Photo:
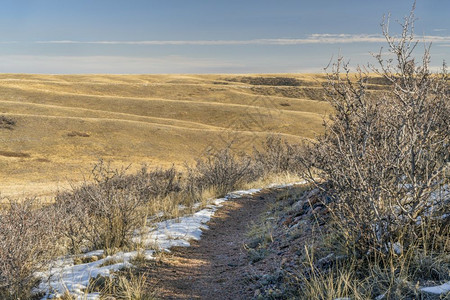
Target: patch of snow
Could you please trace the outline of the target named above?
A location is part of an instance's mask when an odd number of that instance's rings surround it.
[[[91,279],[100,276],[110,276],[114,272],[126,267],[132,267],[131,259],[138,255],[137,251],[131,252],[120,252],[102,259],[87,263],[75,265],[72,257],[61,258],[54,261],[49,267],[48,271],[36,273],[37,277],[41,278],[41,282],[35,293],[40,292],[45,293],[44,299],[51,299],[62,295],[66,292],[71,293],[77,299],[86,299],[93,300],[99,299],[100,295],[97,293],[85,293]],[[156,219],[163,216],[163,212],[149,218],[149,226],[135,232],[134,242],[141,243],[147,248],[156,249],[163,251],[170,251],[169,249],[174,246],[190,246],[189,240],[199,240],[202,234],[202,230],[208,229],[207,223],[211,218],[219,207],[227,200],[241,197],[247,195],[252,195],[262,190],[260,189],[252,189],[232,192],[228,194],[223,198],[214,199],[203,209],[191,215],[152,224]],[[104,250],[96,250],[84,254],[78,257],[88,258],[96,256],[100,257],[104,255]],[[143,252],[147,259],[153,259],[154,250],[147,250]],[[197,203],[193,207],[198,208],[201,204]],[[285,187],[290,185],[280,186]]]
[[[203,204],[200,202],[195,203],[193,205],[193,209],[196,209],[201,208],[199,207]]]
[[[224,202],[228,200],[227,198],[219,198],[214,200],[213,201],[214,205],[220,206],[218,205],[220,205]]]
[[[83,254],[78,257],[80,257],[87,258],[95,256],[102,256],[104,254],[104,250],[93,250],[95,251],[91,251]]]
[[[243,190],[235,191],[230,193],[225,196],[226,199],[230,199],[239,198],[243,196],[250,195],[254,194],[262,190],[260,189],[251,189],[247,190]]]
[[[307,183],[308,182],[304,180],[302,181],[292,183],[284,184],[271,184],[267,187],[270,188],[284,188],[291,187],[297,185],[302,185]]]
[[[438,286],[427,287],[421,288],[421,291],[428,293],[440,295],[440,294],[444,294],[450,292],[450,281]]]
[[[135,237],[134,241],[142,244],[147,247],[156,247],[160,250],[167,250],[174,246],[190,246],[189,240],[199,240],[203,230],[208,228],[206,224],[210,219],[216,210],[218,206],[212,206],[211,206],[197,212],[191,216],[187,216],[156,223],[153,230],[150,230],[147,234],[142,237]]]
[[[56,261],[51,265],[48,271],[44,272],[36,273],[37,276],[43,279],[36,291],[47,293],[43,299],[48,299],[61,296],[67,291],[74,295],[78,299],[98,299],[98,295],[94,294],[86,294],[85,291],[89,284],[90,279],[99,276],[109,276],[112,272],[117,271],[123,268],[132,266],[130,260],[135,257],[138,253],[135,251],[131,252],[120,252],[102,259],[92,262],[75,265],[72,258],[63,258]],[[147,250],[143,252],[147,259],[153,258],[154,250]],[[93,257],[92,253],[97,254],[102,251],[95,251],[87,254],[83,257]]]

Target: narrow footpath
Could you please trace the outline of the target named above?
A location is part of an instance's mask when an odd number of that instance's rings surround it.
[[[155,287],[158,298],[169,299],[251,299],[254,292],[247,286],[245,277],[248,272],[248,263],[247,252],[244,247],[246,239],[246,234],[251,224],[256,221],[265,210],[268,203],[274,201],[274,197],[282,191],[278,189],[266,189],[256,194],[227,201],[216,213],[208,224],[209,230],[205,230],[200,241],[191,241],[191,247],[173,247],[170,254],[164,254],[146,267],[145,271],[149,285]]]

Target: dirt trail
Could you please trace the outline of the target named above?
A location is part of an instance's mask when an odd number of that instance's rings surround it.
[[[267,205],[279,191],[273,189],[264,190],[257,194],[236,199],[225,202],[223,207],[218,210],[208,225],[210,229],[204,232],[200,241],[192,241],[191,247],[175,247],[170,254],[165,254],[159,259],[149,265],[145,271],[150,285],[156,287],[159,296],[165,299],[252,299],[253,293],[246,284],[245,275],[248,270],[248,263],[247,254],[244,245],[246,238],[246,234],[252,221],[256,221],[265,210]]]

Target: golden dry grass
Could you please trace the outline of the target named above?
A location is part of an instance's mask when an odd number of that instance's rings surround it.
[[[295,74],[272,75],[48,75],[0,74],[0,114],[13,118],[17,123],[14,130],[0,129],[0,192],[4,195],[22,196],[32,194],[49,195],[57,188],[65,188],[69,182],[81,180],[83,175],[88,174],[92,164],[100,158],[111,160],[118,165],[133,164],[136,168],[142,163],[153,165],[181,164],[185,161],[192,161],[210,147],[220,148],[231,140],[235,140],[235,147],[248,150],[263,141],[268,134],[279,133],[291,141],[299,141],[303,138],[312,138],[322,130],[322,119],[329,113],[329,106],[322,100],[321,84],[325,78],[321,75]],[[254,85],[242,82],[242,78],[249,77],[270,77],[279,76],[297,78],[301,86],[282,86]]]

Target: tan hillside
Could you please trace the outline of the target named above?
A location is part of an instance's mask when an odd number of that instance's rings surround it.
[[[322,130],[322,119],[329,111],[329,107],[324,101],[321,86],[324,76],[303,74],[287,75],[79,75],[36,75],[2,74],[0,78],[0,114],[15,120],[16,124],[13,129],[0,128],[0,192],[4,195],[49,194],[57,188],[67,186],[67,182],[81,180],[83,175],[87,175],[93,163],[100,158],[113,161],[118,165],[131,165],[137,168],[142,163],[153,165],[181,164],[185,161],[191,161],[209,148],[219,148],[233,139],[237,148],[251,151],[253,145],[258,145],[268,134],[279,133],[292,141],[299,141],[303,138],[312,138]]]

